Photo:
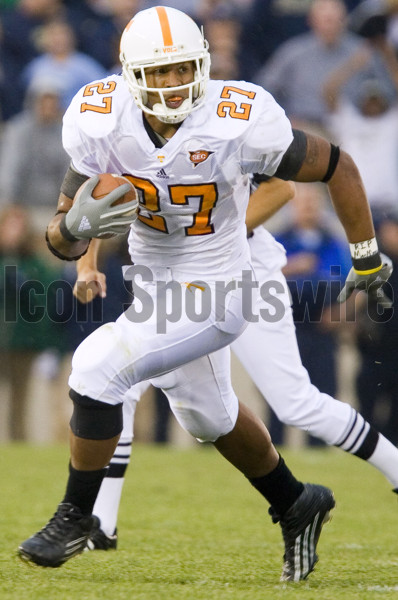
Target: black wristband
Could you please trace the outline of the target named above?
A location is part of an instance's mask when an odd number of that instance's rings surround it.
[[[60,232],[64,239],[70,242],[74,242],[79,241],[79,239],[72,235],[67,228],[65,222],[66,217],[66,213],[64,213],[64,214],[60,221],[59,226]]]
[[[353,267],[358,272],[364,274],[368,274],[368,272],[374,272],[381,268],[382,262],[376,238],[372,238],[359,242],[349,244]]]
[[[352,259],[353,268],[358,272],[363,273],[376,270],[381,267],[382,263],[381,257],[379,252],[369,257],[356,259]]]
[[[86,249],[79,255],[72,257],[68,257],[59,252],[57,249],[52,246],[49,240],[48,233],[47,229],[45,235],[45,241],[46,239],[47,246],[51,253],[58,258],[65,261],[76,261],[86,254],[91,241],[90,239]]]

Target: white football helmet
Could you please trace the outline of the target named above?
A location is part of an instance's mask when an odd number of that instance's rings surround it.
[[[192,19],[181,11],[169,7],[159,6],[138,12],[126,27],[122,35],[120,45],[120,59],[123,69],[123,75],[138,107],[147,113],[155,116],[161,121],[167,123],[178,123],[182,121],[194,110],[198,109],[203,103],[210,71],[210,55],[208,51],[208,43],[204,38],[203,34]],[[184,62],[193,61],[195,67],[194,82],[176,87],[167,88],[167,93],[188,89],[189,95],[177,110],[167,107],[164,96],[165,88],[148,88],[146,80],[145,68],[156,67],[166,64]],[[147,92],[157,92],[160,97],[160,102],[155,104],[152,109],[147,106]]]

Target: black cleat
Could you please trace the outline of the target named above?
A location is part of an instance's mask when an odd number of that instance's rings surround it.
[[[22,543],[18,549],[19,556],[24,560],[36,563],[38,565],[48,567],[58,567],[74,556],[84,551],[93,525],[93,516],[83,516],[79,508],[69,503],[60,503],[56,512],[45,527]]]
[[[117,543],[118,537],[116,528],[113,535],[109,536],[100,528],[101,523],[98,517],[93,516],[94,521],[93,526],[87,541],[87,550],[109,550],[117,548]]]
[[[324,486],[305,483],[303,492],[281,519],[270,507],[269,512],[274,523],[280,522],[285,546],[284,563],[281,577],[281,581],[292,581],[296,582],[305,579],[313,570],[318,558],[316,550],[323,524],[330,520],[330,510],[334,508],[335,502],[333,492]]]

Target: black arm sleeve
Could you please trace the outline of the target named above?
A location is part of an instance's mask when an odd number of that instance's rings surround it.
[[[73,199],[76,193],[79,188],[89,177],[85,175],[79,173],[70,165],[66,173],[61,186],[60,191],[68,197]]]
[[[277,169],[274,176],[284,180],[289,180],[293,179],[300,169],[305,160],[307,149],[307,138],[305,133],[300,130],[293,129],[293,140],[283,156],[282,160]]]

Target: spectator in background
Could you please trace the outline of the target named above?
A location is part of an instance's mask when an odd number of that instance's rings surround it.
[[[211,68],[211,79],[219,79],[223,80],[236,79],[236,75],[238,67],[237,62],[234,58],[222,53],[216,54],[212,57]]]
[[[315,129],[318,133],[325,134],[324,128],[328,112],[328,108],[323,97],[323,84],[327,76],[356,51],[361,43],[361,39],[347,31],[347,15],[345,6],[342,0],[314,0],[311,4],[308,16],[310,32],[292,38],[281,45],[255,76],[255,82],[266,88],[283,107],[295,127],[308,130]]]
[[[240,51],[239,55],[240,61],[240,78],[247,80],[254,80],[256,74],[281,44],[294,37],[308,32],[308,13],[313,0],[254,0],[249,8],[248,12],[242,23],[242,30],[240,40]],[[357,6],[361,0],[346,0],[345,5],[348,11]]]
[[[27,428],[26,417],[30,379],[34,362],[43,351],[56,346],[59,336],[50,315],[54,313],[55,296],[51,292],[50,284],[57,277],[55,269],[49,265],[49,261],[41,257],[35,246],[35,237],[30,225],[29,214],[22,206],[9,206],[0,210],[0,266],[2,274],[0,281],[0,307],[2,314],[0,321],[0,378],[2,384],[8,384],[9,394],[9,425],[8,437],[12,440],[27,440]],[[6,401],[2,393],[2,402]]]
[[[238,75],[238,42],[240,33],[241,25],[240,19],[241,13],[238,7],[233,4],[221,2],[214,5],[211,11],[209,8],[205,14],[204,29],[205,27],[206,35],[212,54],[211,77],[217,79],[236,79]]]
[[[5,121],[22,110],[24,98],[24,90],[19,77],[24,67],[41,52],[36,45],[36,40],[41,27],[46,23],[64,13],[64,8],[61,0],[18,0],[14,5],[7,9],[3,9],[0,14],[1,35],[0,40],[0,56],[2,69],[1,102],[2,117]]]
[[[0,10],[5,8],[9,8],[14,6],[18,1],[19,0],[0,0]]]
[[[205,36],[208,40],[208,34],[207,23],[213,19],[214,15],[223,13],[232,12],[239,15],[240,21],[251,7],[253,0],[141,0],[142,8],[148,8],[161,5],[168,6],[183,11],[196,21],[199,26],[205,23]]]
[[[106,75],[105,69],[94,59],[76,50],[76,38],[72,28],[66,21],[56,20],[49,23],[42,28],[39,46],[43,53],[31,61],[22,72],[22,80],[26,87],[33,85],[36,79],[49,79],[59,86],[61,93],[61,104],[64,111],[75,94],[81,87],[91,81],[102,78]]]
[[[335,143],[337,143],[353,157],[360,171],[365,187],[372,211],[381,213],[384,209],[390,210],[398,205],[398,62],[394,48],[387,40],[385,23],[380,21],[373,23],[372,34],[360,49],[325,80],[324,89],[324,96],[329,108],[328,128]],[[348,84],[352,88],[351,94],[346,92]]]
[[[72,26],[76,36],[78,49],[97,61],[109,72],[113,71],[114,67],[119,61],[119,44],[121,34],[132,16],[142,8],[143,0],[115,0],[104,2],[100,0],[80,0],[69,3],[67,15],[68,21]]]
[[[196,21],[201,19],[202,13],[203,4],[204,4],[203,0],[142,0],[141,3],[143,9],[150,8],[154,6],[168,6],[183,11]],[[213,0],[213,5],[217,3],[217,0]]]
[[[312,184],[296,184],[296,194],[288,207],[291,211],[291,225],[274,237],[285,247],[287,255],[287,265],[282,270],[287,280],[292,300],[293,316],[296,328],[297,340],[303,365],[307,369],[312,383],[322,392],[334,397],[338,396],[336,355],[337,347],[337,328],[333,322],[332,309],[342,285],[351,266],[351,260],[345,244],[331,223],[336,224],[335,217],[325,210],[324,187]],[[280,442],[280,424],[276,430],[276,422],[273,418],[270,432]],[[340,315],[340,304],[338,310]]]
[[[369,37],[373,36],[375,31],[379,31],[381,24],[384,28],[387,24],[388,35],[391,43],[394,38],[394,24],[395,20],[398,15],[398,0],[361,0],[357,7],[349,13],[349,25],[351,30],[365,37]]]
[[[59,96],[60,92],[55,81],[35,79],[28,92],[24,111],[14,116],[5,124],[0,149],[0,204],[11,203],[22,205],[28,210],[35,228],[43,235],[49,215],[54,213],[53,205],[66,169],[70,161],[62,146],[61,136],[62,120],[62,113]]]
[[[356,338],[360,359],[360,366],[357,374],[356,385],[359,408],[365,419],[367,419],[396,445],[398,444],[398,349],[397,345],[398,333],[398,202],[394,210],[384,214],[380,220],[375,222],[380,250],[388,253],[393,262],[394,269],[385,291],[393,301],[393,307],[382,312],[376,307],[375,302],[361,303],[362,309],[357,312],[356,325]]]

